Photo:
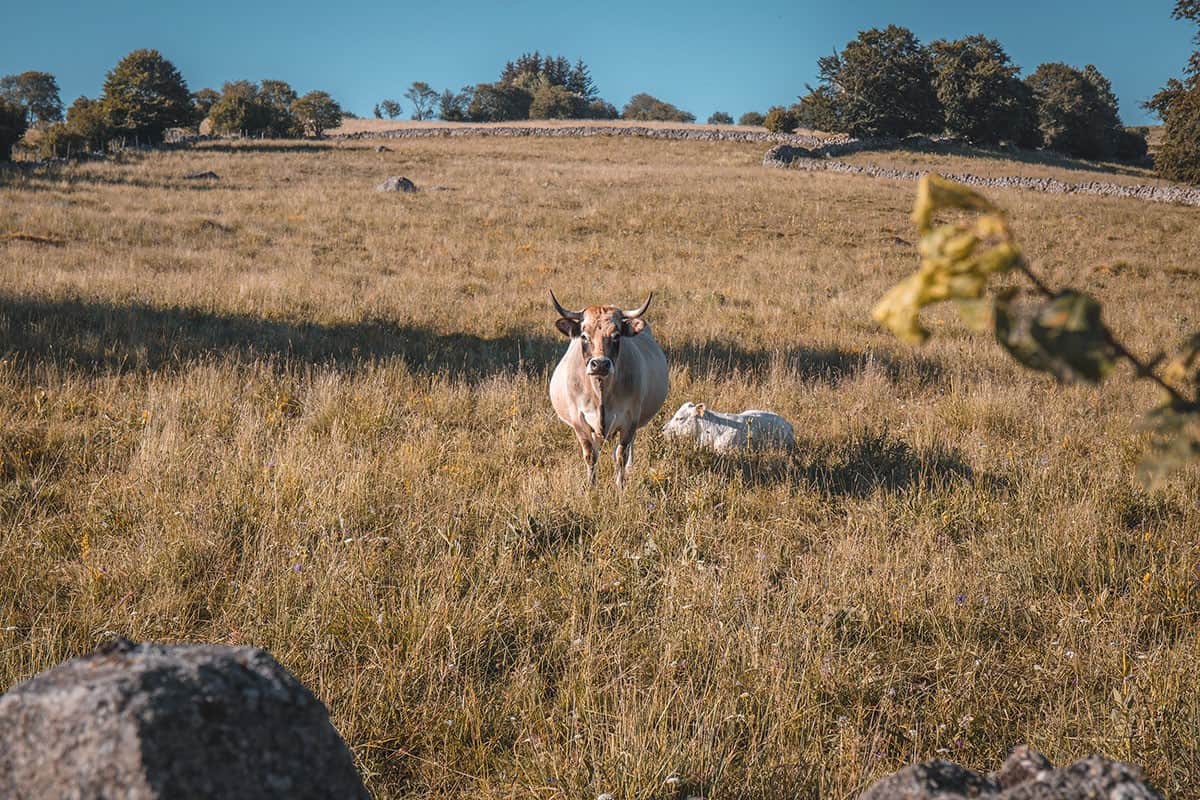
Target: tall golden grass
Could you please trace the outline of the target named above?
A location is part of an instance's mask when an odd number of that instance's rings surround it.
[[[1125,375],[1101,389],[1057,387],[1013,365],[994,343],[963,331],[952,312],[931,315],[940,335],[918,352],[898,344],[868,321],[870,304],[913,265],[912,184],[761,169],[762,146],[633,140],[455,140],[395,142],[382,154],[369,143],[212,145],[90,164],[2,174],[0,233],[20,232],[64,243],[0,238],[0,687],[91,649],[110,630],[135,638],[246,643],[268,648],[326,703],[377,797],[847,798],[907,762],[939,756],[987,769],[1023,741],[1061,762],[1097,750],[1139,763],[1170,797],[1198,797],[1200,477],[1194,468],[1153,494],[1132,479],[1140,445],[1130,426],[1155,395]],[[589,492],[572,434],[553,417],[546,395],[549,372],[561,351],[545,289],[572,305],[658,298],[649,318],[673,365],[668,411],[688,399],[719,409],[773,408],[795,423],[797,453],[720,458],[665,443],[652,427],[639,438],[633,484],[617,495],[605,473]],[[1088,197],[995,192],[1047,280],[1087,289],[1103,300],[1111,325],[1144,354],[1198,327],[1200,228],[1191,209]],[[371,187],[397,173],[425,189],[417,195],[377,195]],[[204,185],[180,176],[211,168],[221,179]]]

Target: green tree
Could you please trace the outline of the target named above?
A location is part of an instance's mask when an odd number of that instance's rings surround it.
[[[583,119],[600,120],[611,120],[619,118],[620,113],[616,107],[610,103],[598,98],[588,102],[583,112]]]
[[[832,93],[828,87],[821,86],[814,89],[810,86],[806,95],[802,96],[794,107],[794,112],[799,127],[813,130],[829,132],[842,130],[842,126],[837,116],[836,107]]]
[[[1155,166],[1160,175],[1170,180],[1200,184],[1200,84],[1182,94],[1171,103],[1165,122],[1163,141],[1155,156]]]
[[[733,119],[731,115],[723,111],[716,111],[707,119],[707,124],[714,125],[733,125]]]
[[[467,112],[469,119],[476,122],[495,122],[528,119],[533,94],[521,87],[502,83],[479,84],[474,88]]]
[[[1081,71],[1062,63],[1042,64],[1026,81],[1036,99],[1039,126],[1046,148],[1073,156],[1092,159],[1112,159],[1115,155],[1122,128],[1114,95],[1106,78],[1092,65]]]
[[[633,96],[625,106],[622,112],[622,118],[627,120],[648,121],[666,121],[690,123],[695,121],[694,115],[671,104],[645,93],[640,93]]]
[[[25,110],[27,123],[59,121],[63,119],[63,106],[55,76],[49,73],[34,71],[27,71],[22,73],[0,77],[0,97],[20,106]]]
[[[214,104],[220,100],[221,94],[212,88],[203,88],[192,94],[192,102],[194,114],[194,120],[197,125],[205,120],[208,116]]]
[[[902,136],[914,133],[941,132],[943,125],[941,109],[932,83],[933,69],[930,53],[908,28],[891,25],[884,29],[872,29],[862,32],[839,53],[818,59],[818,67],[821,83],[832,106],[839,130],[858,136]]]
[[[401,115],[402,109],[401,104],[394,100],[388,99],[384,99],[378,106],[389,119],[395,119]]]
[[[1183,80],[1171,78],[1165,87],[1153,96],[1144,106],[1153,111],[1164,121],[1163,141],[1154,160],[1159,174],[1168,179],[1200,184],[1200,48],[1191,55]],[[1192,21],[1200,25],[1200,0],[1177,0],[1173,13],[1174,18]],[[1200,46],[1200,30],[1193,40]]]
[[[410,101],[413,107],[412,120],[425,120],[431,118],[440,96],[428,83],[416,80],[404,94],[404,97]]]
[[[569,119],[581,117],[587,104],[583,97],[571,91],[567,87],[543,82],[533,91],[529,111],[529,119]]]
[[[1014,65],[999,42],[981,35],[974,35],[958,40],[939,40],[931,44],[934,89],[943,111],[946,130],[977,144],[995,144],[1006,141],[1028,146],[1040,144],[1033,93],[1019,78],[1019,68]]]
[[[91,100],[84,96],[80,96],[69,107],[66,114],[66,127],[81,138],[87,150],[94,152],[103,151],[113,134],[108,122],[105,110],[100,102]]]
[[[762,126],[766,118],[762,113],[754,111],[747,111],[738,120],[738,124],[744,126]]]
[[[101,100],[110,126],[119,134],[154,143],[162,140],[166,128],[189,125],[193,117],[193,108],[186,82],[174,65],[155,49],[135,50],[123,58],[107,75]]]
[[[291,108],[298,97],[297,93],[286,81],[265,79],[260,82],[258,101],[265,110],[266,121],[265,134],[277,138],[290,138],[301,134],[301,128]]]
[[[0,97],[0,162],[6,162],[11,160],[11,153],[13,145],[21,139],[28,126],[26,110],[23,106]]]
[[[343,114],[340,105],[325,91],[311,91],[292,103],[291,111],[305,134],[319,138],[328,130],[340,124]]]
[[[465,121],[469,119],[469,108],[472,102],[474,94],[474,87],[464,86],[458,93],[448,89],[444,90],[439,97],[438,115],[441,120],[448,121]]]
[[[798,120],[792,110],[781,106],[775,106],[769,109],[764,119],[763,126],[772,132],[781,133],[792,133],[798,126]]]
[[[598,99],[598,92],[587,65],[579,58],[568,75],[565,85],[568,90],[579,96],[588,103]]]
[[[270,124],[270,114],[261,97],[259,86],[249,81],[241,80],[224,83],[220,99],[210,108],[209,116],[214,132],[225,134],[239,134],[255,136],[265,133]]]

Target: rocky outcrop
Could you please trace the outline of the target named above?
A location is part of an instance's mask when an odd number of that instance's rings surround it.
[[[993,189],[1021,189],[1053,194],[1082,194],[1194,206],[1200,206],[1200,188],[1176,185],[1127,185],[1096,181],[1078,182],[1066,182],[1055,179],[1017,176],[983,177],[967,173],[952,173],[938,172],[944,177],[974,187]],[[819,171],[858,175],[887,179],[913,181],[919,180],[928,171],[917,171],[871,165],[852,164],[829,157],[856,151],[837,146],[810,149],[786,145],[772,147],[764,157],[764,167],[786,167],[807,171]]]
[[[910,766],[877,782],[861,796],[859,800],[1162,800],[1161,795],[1144,779],[1137,767],[1095,755],[1061,769],[1055,769],[1045,756],[1021,745],[1014,750],[1000,770],[986,777],[944,760],[936,760]]]
[[[0,697],[0,797],[33,800],[57,798],[123,798],[127,800],[165,800],[169,798],[370,798],[355,770],[349,750],[330,722],[325,707],[269,654],[256,648],[203,645],[166,646],[117,640],[91,655],[71,660],[19,684]]]

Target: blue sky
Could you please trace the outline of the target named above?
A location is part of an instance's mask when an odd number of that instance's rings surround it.
[[[324,88],[355,113],[368,115],[379,98],[398,97],[413,80],[425,80],[439,89],[495,79],[505,61],[528,49],[585,59],[604,98],[620,107],[633,93],[647,91],[705,118],[716,109],[734,114],[791,102],[815,76],[815,59],[842,46],[861,29],[895,23],[912,28],[924,42],[981,32],[999,39],[1026,74],[1045,61],[1063,61],[1078,66],[1093,62],[1113,81],[1127,125],[1153,122],[1138,105],[1183,68],[1192,49],[1193,25],[1170,19],[1174,0],[1019,0],[987,4],[962,0],[887,3],[883,0],[769,0],[742,7],[730,2],[625,0],[580,4],[558,0],[423,2],[363,0],[295,0],[284,2],[76,0],[69,4],[0,0],[0,17],[8,34],[0,51],[0,75],[34,68],[56,74],[66,103],[81,94],[98,95],[105,74],[126,52],[141,47],[156,47],[179,68],[193,90],[235,79],[283,78],[300,91]]]

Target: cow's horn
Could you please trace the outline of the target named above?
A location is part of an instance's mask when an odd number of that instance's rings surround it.
[[[556,298],[552,290],[550,290],[550,297],[556,310],[562,318],[578,321],[582,320],[584,316],[584,311],[571,311],[563,307]]]
[[[648,309],[653,298],[653,292],[651,292],[642,306],[635,310],[623,310],[622,313],[623,317],[633,319],[641,317]]]

